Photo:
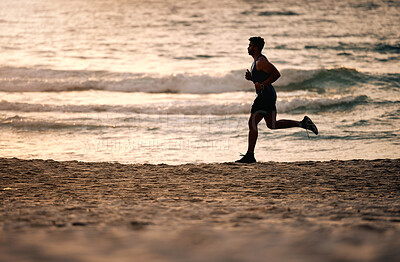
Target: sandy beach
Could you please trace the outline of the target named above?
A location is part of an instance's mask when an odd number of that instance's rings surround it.
[[[242,165],[231,163],[169,165],[125,164],[100,162],[92,163],[74,161],[60,162],[49,160],[26,160],[2,158],[0,162],[0,227],[0,261],[276,261],[400,261],[400,159],[281,163],[271,162]]]

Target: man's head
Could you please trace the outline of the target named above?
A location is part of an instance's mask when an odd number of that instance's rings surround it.
[[[249,54],[252,55],[258,50],[258,51],[260,54],[265,44],[264,39],[259,36],[257,37],[251,37],[249,40],[250,42],[248,50]]]

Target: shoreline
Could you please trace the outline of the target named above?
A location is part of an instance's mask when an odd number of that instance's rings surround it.
[[[391,161],[395,160],[400,161],[400,158],[396,157],[390,158],[373,158],[369,159],[363,158],[339,159],[321,160],[304,160],[282,161],[273,161],[275,160],[267,161],[258,161],[255,163],[247,164],[239,163],[235,163],[235,160],[223,162],[191,162],[174,164],[164,163],[165,162],[153,163],[133,162],[131,163],[119,161],[97,161],[75,160],[77,159],[69,160],[60,160],[49,158],[30,158],[8,157],[0,157],[0,163],[4,160],[30,161],[48,162],[69,163],[74,163],[97,164],[108,164],[131,165],[139,166],[141,165],[148,166],[146,165],[159,166],[169,166],[174,167],[186,165],[211,165],[230,164],[248,166],[260,164],[269,164],[273,163],[282,164],[290,164],[313,163],[323,163],[340,162],[363,161]]]
[[[0,261],[107,261],[111,259],[130,262],[133,256],[140,261],[264,261],[267,256],[273,261],[394,261],[400,259],[400,159],[308,161],[296,162],[259,162],[254,164],[216,163],[170,165],[164,164],[123,164],[112,162],[93,162],[38,160],[22,160],[15,158],[0,158],[0,231]]]

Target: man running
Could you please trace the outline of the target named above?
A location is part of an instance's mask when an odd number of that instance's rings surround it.
[[[263,38],[259,37],[251,37],[248,49],[249,55],[253,57],[254,61],[252,65],[251,72],[248,69],[245,75],[245,79],[253,82],[256,90],[257,96],[253,103],[251,110],[251,114],[248,123],[249,128],[248,143],[248,149],[246,154],[241,159],[236,161],[238,163],[252,163],[256,162],[254,155],[254,151],[258,135],[258,131],[257,124],[263,119],[265,119],[267,127],[271,129],[281,129],[286,128],[299,127],[310,130],[317,135],[319,130],[307,115],[302,121],[286,120],[276,120],[277,111],[276,108],[276,102],[277,96],[274,88],[272,85],[281,75],[274,65],[270,63],[266,57],[261,53],[265,43]]]

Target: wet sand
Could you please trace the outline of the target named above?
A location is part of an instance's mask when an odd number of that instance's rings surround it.
[[[251,261],[400,261],[400,159],[278,163],[271,162],[242,165],[232,163],[169,165],[125,165],[117,163],[88,163],[75,161],[61,162],[50,160],[25,160],[0,158],[0,261]]]

